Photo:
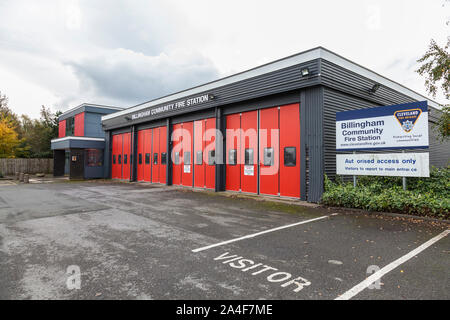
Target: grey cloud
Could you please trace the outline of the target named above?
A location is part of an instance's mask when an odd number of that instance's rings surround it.
[[[136,0],[131,2],[117,0],[97,1],[85,0],[80,2],[82,21],[82,30],[88,31],[89,39],[99,46],[110,49],[123,48],[150,55],[159,54],[165,47],[179,38],[183,37],[183,26],[186,22],[182,15],[178,13],[174,7],[169,7],[164,2],[151,0]]]
[[[163,53],[157,56],[150,56],[123,49],[116,49],[97,56],[88,58],[81,61],[68,63],[79,80],[81,92],[89,93],[101,99],[116,101],[130,105],[139,103],[213,80],[218,78],[219,73],[211,61],[198,53],[179,50],[167,54]]]

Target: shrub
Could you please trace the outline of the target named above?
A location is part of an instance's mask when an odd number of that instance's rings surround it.
[[[383,177],[369,176],[359,177],[356,189],[351,182],[343,182],[342,178],[337,177],[335,183],[325,176],[325,191],[322,197],[322,203],[326,205],[333,206],[364,209],[370,211],[383,211],[401,213],[423,216],[429,216],[446,219],[450,219],[450,167],[438,169],[433,167],[430,172],[430,178],[407,178],[407,190],[402,190],[402,178],[396,177]]]

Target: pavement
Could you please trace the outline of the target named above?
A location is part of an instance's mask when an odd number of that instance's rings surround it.
[[[62,181],[54,183],[30,184],[0,184],[0,299],[256,299],[450,299],[450,241],[448,223],[401,217],[340,212],[318,207],[307,207],[287,202],[263,201],[227,193],[218,193],[146,184],[105,181],[79,182]]]

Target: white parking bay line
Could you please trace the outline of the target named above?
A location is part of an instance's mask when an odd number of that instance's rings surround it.
[[[450,229],[448,229],[423,244],[410,252],[389,264],[384,267],[367,278],[363,281],[346,292],[335,299],[336,300],[348,300],[356,295],[372,284],[386,274],[412,258],[441,239],[445,237],[450,233]]]
[[[229,240],[214,244],[193,250],[191,251],[196,253],[216,247],[235,242],[240,241],[246,239],[257,237],[257,236],[276,231],[308,223],[327,218],[330,216],[326,215],[328,216],[323,216],[316,218],[303,221],[296,223],[275,228],[256,233]],[[335,215],[337,214],[333,214],[331,215]]]

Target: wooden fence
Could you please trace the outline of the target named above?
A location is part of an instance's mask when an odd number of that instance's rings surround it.
[[[0,172],[4,175],[13,175],[17,172],[32,174],[41,173],[53,173],[53,159],[18,159],[0,158]]]

